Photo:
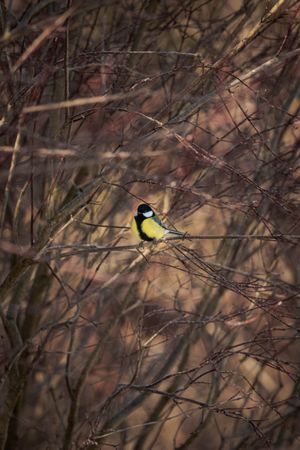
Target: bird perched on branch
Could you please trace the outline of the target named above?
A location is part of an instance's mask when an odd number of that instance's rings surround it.
[[[131,222],[131,228],[134,234],[139,238],[146,241],[151,241],[155,239],[161,239],[167,234],[180,236],[184,236],[186,234],[175,230],[171,230],[166,227],[158,218],[155,213],[149,205],[145,204],[140,204],[137,209],[137,211]]]

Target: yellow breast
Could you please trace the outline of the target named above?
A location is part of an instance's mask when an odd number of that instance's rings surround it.
[[[131,229],[133,233],[137,238],[141,238],[139,234],[135,218],[133,218],[131,222]]]
[[[142,230],[144,234],[146,234],[149,238],[156,239],[161,239],[167,232],[167,230],[161,226],[154,220],[151,218],[147,218],[142,222],[141,227]]]

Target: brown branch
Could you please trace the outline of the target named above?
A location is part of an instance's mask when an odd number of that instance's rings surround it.
[[[57,18],[56,18],[52,24],[45,28],[45,29],[31,44],[24,52],[19,58],[12,68],[11,71],[12,73],[16,72],[29,57],[33,53],[37,50],[40,46],[49,36],[51,34],[69,18],[73,14],[76,9],[75,7],[70,7],[67,11]]]
[[[100,104],[127,99],[139,95],[143,92],[145,93],[145,89],[141,90],[132,92],[132,91],[124,93],[107,95],[102,95],[90,97],[76,99],[59,102],[44,104],[28,106],[24,107],[22,111],[23,114],[35,113],[38,112],[55,110],[81,106],[86,105],[99,103]]]
[[[139,250],[143,247],[152,247],[167,241],[174,241],[182,240],[186,241],[201,240],[248,240],[271,241],[288,241],[292,239],[298,240],[300,239],[300,235],[276,234],[271,236],[259,235],[191,235],[185,234],[187,235],[172,237],[168,237],[158,240],[154,240],[150,243],[146,242],[141,242],[138,244],[114,246],[102,246],[95,244],[69,244],[53,245],[46,248],[45,249],[43,254],[58,250],[73,249],[75,252],[65,253],[61,253],[58,257],[68,257],[84,253],[119,252],[135,250]],[[47,260],[56,259],[57,255],[52,257],[46,257]],[[33,260],[38,261],[40,257],[35,257]]]

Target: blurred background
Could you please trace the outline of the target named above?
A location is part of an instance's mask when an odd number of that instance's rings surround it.
[[[274,448],[284,450],[299,449],[299,258],[300,220],[299,177],[299,94],[300,90],[299,1],[180,0],[26,1],[1,1],[0,148],[1,344],[0,449],[89,449],[226,450]],[[140,245],[128,227],[138,205],[143,202],[149,203],[168,226],[188,233],[185,239]]]

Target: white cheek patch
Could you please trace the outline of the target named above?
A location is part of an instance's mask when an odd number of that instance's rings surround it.
[[[154,215],[153,211],[147,211],[149,212],[144,212],[143,215],[144,217],[148,218],[153,216]]]

